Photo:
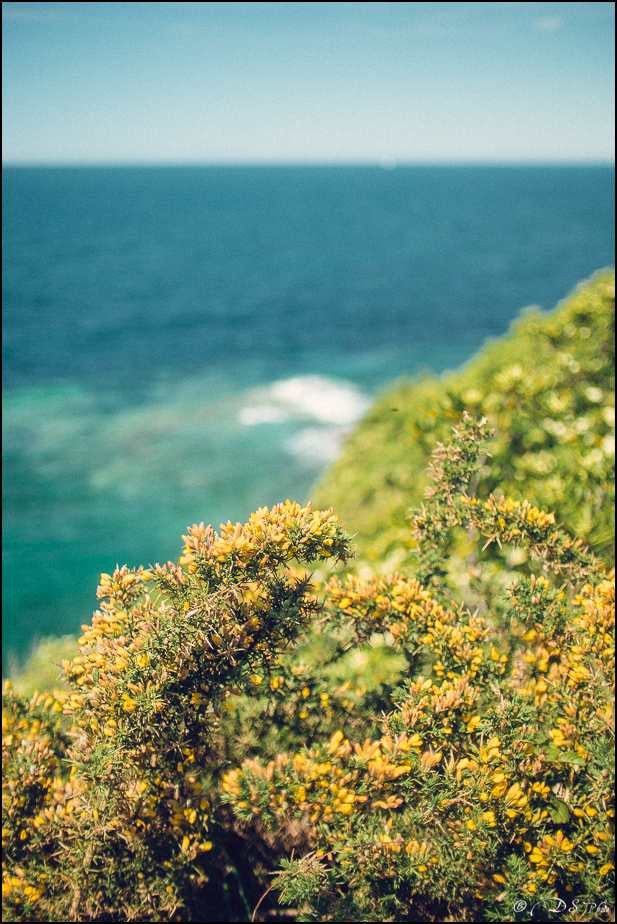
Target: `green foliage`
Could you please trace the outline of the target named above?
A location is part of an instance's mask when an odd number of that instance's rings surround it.
[[[350,571],[319,584],[305,567],[344,566],[352,549],[334,514],[288,502],[255,512],[246,524],[189,528],[179,562],[101,575],[98,610],[63,666],[64,686],[28,697],[6,684],[3,699],[3,908],[5,921],[269,920],[285,911],[297,920],[348,921],[549,919],[606,921],[612,901],[614,866],[614,580],[583,540],[608,556],[609,443],[608,278],[605,274],[580,291],[556,315],[524,317],[510,343],[495,345],[455,381],[400,389],[416,402],[407,415],[376,409],[346,449],[376,463],[372,475],[350,464],[351,494],[368,520],[359,539],[364,556],[410,562],[414,574]],[[417,472],[431,451],[431,486],[421,507]],[[410,530],[398,512],[404,488],[417,503]],[[582,527],[576,539],[541,502],[542,492],[555,498],[559,520]],[[502,496],[492,490],[498,483],[513,487]],[[556,461],[542,474],[544,452]],[[383,459],[370,447],[378,434]]]
[[[46,637],[35,642],[32,646],[30,655],[22,666],[15,656],[8,655],[9,673],[14,691],[24,697],[30,698],[35,691],[52,687],[59,684],[59,666],[63,660],[73,656],[76,648],[76,636],[67,635],[60,637]]]
[[[342,455],[312,496],[318,505],[333,506],[357,542],[359,558],[382,570],[411,563],[404,549],[409,537],[406,522],[408,509],[421,503],[427,483],[426,466],[437,443],[449,439],[450,428],[466,409],[476,417],[486,416],[495,431],[490,457],[480,469],[479,496],[507,494],[553,510],[558,520],[610,562],[614,555],[614,272],[602,271],[583,284],[556,309],[545,314],[530,308],[515,322],[509,336],[488,344],[465,368],[438,381],[404,382],[378,400],[349,439]]]

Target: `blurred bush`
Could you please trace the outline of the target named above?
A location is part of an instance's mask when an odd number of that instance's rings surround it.
[[[583,284],[551,313],[527,308],[505,338],[488,343],[464,368],[439,380],[404,381],[380,398],[351,436],[342,455],[312,494],[316,506],[333,506],[358,545],[358,556],[374,568],[390,569],[409,562],[404,546],[410,542],[406,519],[409,507],[421,503],[427,483],[426,467],[436,442],[449,438],[449,429],[467,410],[475,416],[485,415],[496,432],[491,447],[492,457],[481,467],[478,488],[481,496],[508,494],[550,508],[564,525],[609,562],[614,561],[614,271],[602,271]]]

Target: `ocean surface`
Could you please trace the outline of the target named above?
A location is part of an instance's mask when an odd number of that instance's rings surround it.
[[[3,259],[4,556],[3,607],[4,652],[24,658],[36,637],[77,631],[91,619],[99,573],[125,563],[134,566],[177,558],[186,526],[202,520],[217,524],[246,518],[254,508],[289,498],[304,500],[374,396],[398,377],[453,369],[472,356],[487,338],[502,335],[524,305],[551,308],[592,271],[614,263],[614,169],[610,167],[289,167],[4,168]]]

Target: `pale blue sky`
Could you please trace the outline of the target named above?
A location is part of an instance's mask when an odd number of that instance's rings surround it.
[[[614,155],[614,3],[604,2],[295,2],[7,2],[3,5],[3,158],[5,163],[313,163],[613,161]]]

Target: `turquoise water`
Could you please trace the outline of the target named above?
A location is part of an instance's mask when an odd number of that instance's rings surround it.
[[[244,519],[258,506],[291,497],[302,502],[374,395],[399,375],[453,368],[470,357],[486,338],[502,334],[522,306],[535,302],[548,309],[595,269],[613,262],[614,171],[608,168],[69,168],[4,170],[4,546],[3,625],[6,651],[23,656],[35,637],[76,631],[91,618],[98,575],[117,564],[148,564],[179,556],[182,532],[192,523]]]

